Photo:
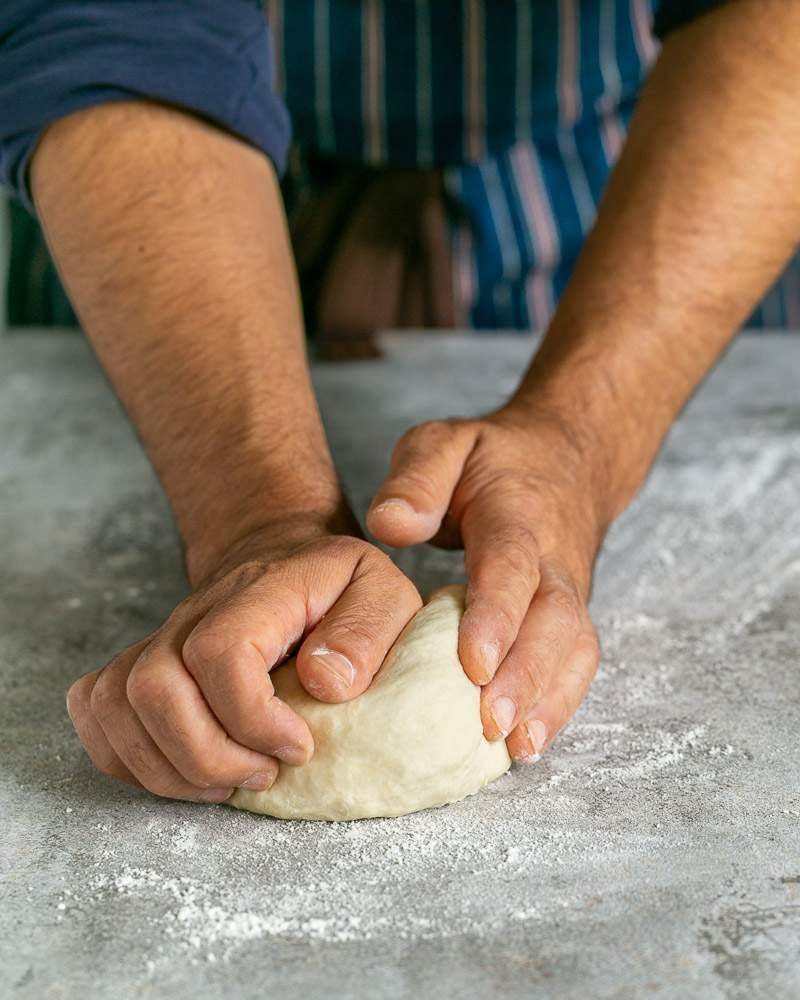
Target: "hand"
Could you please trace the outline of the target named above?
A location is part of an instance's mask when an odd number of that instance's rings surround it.
[[[365,690],[400,631],[422,605],[416,589],[383,553],[365,541],[284,523],[264,529],[238,543],[210,578],[185,600],[158,630],[114,658],[105,668],[84,675],[68,691],[68,711],[91,761],[106,774],[166,797],[213,802],[225,801],[237,786],[260,790],[268,788],[277,777],[278,759],[292,765],[304,764],[313,754],[313,740],[305,721],[275,696],[269,673],[298,643],[297,670],[302,685],[323,702],[347,701]]]
[[[514,412],[510,407],[479,420],[456,419],[423,424],[408,431],[395,447],[389,474],[371,505],[366,522],[374,537],[392,546],[405,546],[427,541],[445,547],[464,546],[468,581],[466,609],[460,628],[459,654],[468,677],[483,688],[481,702],[485,735],[492,740],[506,737],[511,756],[523,761],[543,752],[581,703],[596,671],[599,659],[598,641],[587,610],[591,571],[604,529],[594,502],[585,453],[564,422],[549,415]]]

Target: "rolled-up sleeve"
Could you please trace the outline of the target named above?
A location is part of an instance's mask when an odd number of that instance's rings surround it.
[[[0,6],[0,180],[33,210],[27,184],[27,167],[39,136],[49,124],[75,111],[113,100],[148,99],[178,106],[216,124],[256,146],[271,158],[279,172],[283,169],[290,131],[287,111],[273,87],[273,61],[266,19],[257,0],[63,0],[18,0]]]
[[[654,26],[655,34],[662,39],[672,31],[702,15],[730,1],[731,0],[661,0],[657,8]]]

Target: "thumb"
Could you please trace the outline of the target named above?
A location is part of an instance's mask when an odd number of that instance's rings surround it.
[[[438,531],[446,514],[466,461],[475,444],[476,432],[473,423],[453,420],[428,422],[413,428],[399,440],[393,452],[389,474],[375,496],[367,514],[367,527],[374,537],[391,546],[402,547],[430,540]]]

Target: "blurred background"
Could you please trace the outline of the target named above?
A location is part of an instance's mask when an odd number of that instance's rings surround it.
[[[0,191],[0,288],[3,292],[0,301],[0,327],[77,327],[75,316],[48,254],[42,232],[36,220],[15,200]]]

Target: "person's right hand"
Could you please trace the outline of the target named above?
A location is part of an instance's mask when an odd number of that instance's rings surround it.
[[[169,798],[224,802],[237,787],[266,790],[277,777],[278,760],[297,766],[313,755],[313,739],[304,720],[275,696],[269,674],[296,646],[298,678],[309,693],[325,702],[347,701],[365,690],[400,632],[422,604],[415,587],[380,550],[359,538],[282,525],[261,531],[239,542],[201,586],[151,635],[120,653],[105,667],[82,676],[69,690],[67,701],[69,715],[91,760],[103,773]]]

